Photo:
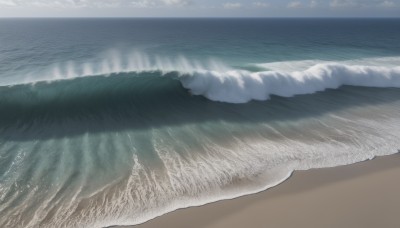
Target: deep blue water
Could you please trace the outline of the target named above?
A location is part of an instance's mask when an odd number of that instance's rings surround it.
[[[10,67],[14,69],[35,66],[46,66],[50,64],[68,61],[86,61],[97,56],[101,53],[110,49],[116,49],[120,51],[133,48],[143,50],[147,53],[168,56],[181,54],[189,58],[203,59],[213,57],[239,65],[247,63],[258,63],[280,61],[312,59],[335,60],[382,56],[397,56],[400,51],[400,45],[398,41],[400,34],[400,19],[394,19],[218,19],[65,19],[2,19],[0,25],[1,61],[9,64],[2,64],[2,73]]]

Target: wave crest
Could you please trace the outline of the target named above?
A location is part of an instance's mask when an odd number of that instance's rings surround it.
[[[210,71],[196,72],[192,75],[181,78],[181,82],[185,88],[190,89],[193,94],[198,95],[202,95],[214,101],[234,103],[245,103],[252,100],[267,100],[272,95],[287,97],[304,94],[309,94],[328,89],[335,89],[343,85],[373,87],[400,87],[400,67],[363,66],[359,65],[348,65],[337,63],[327,63],[325,64],[317,64],[304,71],[284,72],[274,71],[256,72],[254,73],[246,71],[235,70],[224,72]]]
[[[287,97],[297,95],[313,93],[327,89],[335,89],[343,85],[377,87],[400,87],[400,57],[375,58],[336,62],[313,60],[293,61],[257,64],[259,68],[258,72],[252,72],[247,70],[235,69],[219,61],[211,59],[203,62],[189,59],[182,56],[172,57],[151,56],[137,51],[126,54],[115,51],[109,51],[103,58],[78,64],[71,61],[49,67],[38,74],[16,77],[11,83],[2,78],[0,84],[4,86],[36,83],[45,81],[49,82],[94,76],[110,76],[115,77],[129,73],[132,77],[154,74],[164,77],[173,77],[179,79],[184,88],[189,89],[193,95],[201,95],[211,100],[232,103],[244,103],[254,100],[267,100],[272,95]]]

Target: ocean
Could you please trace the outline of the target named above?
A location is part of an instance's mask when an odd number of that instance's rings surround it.
[[[262,191],[285,181],[293,171],[345,165],[396,153],[400,148],[400,19],[164,19],[111,19],[0,19],[0,227],[102,227],[139,224],[171,211]]]

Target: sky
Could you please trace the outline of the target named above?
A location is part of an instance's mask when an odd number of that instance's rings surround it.
[[[400,17],[400,0],[0,0],[0,17]]]

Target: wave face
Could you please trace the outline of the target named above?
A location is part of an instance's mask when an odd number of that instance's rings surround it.
[[[211,100],[232,103],[244,103],[254,100],[267,100],[272,95],[287,97],[304,94],[309,94],[328,89],[336,89],[344,85],[371,87],[400,87],[400,57],[364,59],[350,61],[332,62],[311,60],[260,64],[254,64],[261,69],[265,67],[266,71],[252,72],[246,70],[234,69],[219,61],[211,60],[204,62],[190,60],[182,56],[173,59],[157,56],[151,56],[138,52],[132,52],[127,55],[122,55],[114,51],[110,51],[107,56],[97,63],[89,62],[82,64],[76,64],[72,62],[67,62],[63,66],[59,64],[34,75],[30,74],[20,77],[16,82],[15,78],[12,83],[0,79],[0,85],[6,86],[22,84],[29,84],[46,81],[50,82],[95,76],[107,76],[119,74],[143,75],[157,73],[161,76],[176,78],[181,81],[182,85],[194,95],[202,95]]]
[[[400,42],[400,19],[293,20],[289,19],[199,20],[134,19],[16,20],[0,20],[0,227],[43,228],[102,227],[138,224],[173,210],[262,191],[283,181],[294,171],[350,164],[398,152],[400,139]]]

